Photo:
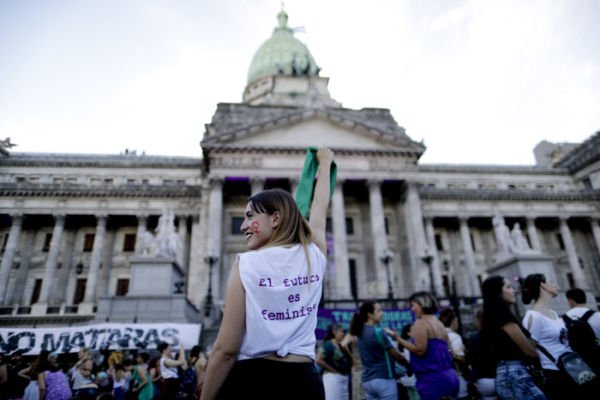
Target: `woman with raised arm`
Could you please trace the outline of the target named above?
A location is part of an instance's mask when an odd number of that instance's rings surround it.
[[[404,340],[395,332],[388,330],[395,340],[411,352],[410,366],[417,379],[417,390],[422,400],[435,400],[443,397],[456,398],[459,388],[459,378],[453,367],[452,356],[450,351],[448,335],[444,326],[435,315],[438,309],[437,301],[431,293],[423,291],[412,294],[409,299],[414,313],[417,319],[411,330],[413,341]]]
[[[319,174],[311,206],[309,222],[305,220],[292,196],[288,192],[278,189],[268,190],[250,197],[245,210],[245,219],[241,227],[245,235],[249,251],[238,256],[233,264],[227,286],[223,318],[217,338],[211,352],[201,396],[201,400],[244,398],[279,399],[324,399],[324,390],[320,377],[314,366],[315,354],[317,310],[321,295],[326,262],[325,224],[330,192],[330,171],[333,155],[329,149],[320,148],[317,153]]]
[[[496,369],[495,386],[498,396],[503,399],[542,400],[546,399],[543,393],[535,384],[526,367],[528,361],[539,361],[535,348],[529,340],[529,334],[518,321],[511,311],[509,307],[515,303],[515,291],[508,280],[500,276],[490,276],[482,284],[483,305],[482,328],[482,339],[485,348],[491,349],[491,357],[496,361]]]

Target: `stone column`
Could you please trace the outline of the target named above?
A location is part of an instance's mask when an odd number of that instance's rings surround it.
[[[468,295],[473,296],[478,296],[480,291],[477,282],[477,271],[474,256],[470,233],[468,226],[468,217],[459,216],[461,240],[462,241],[465,264],[467,268],[469,287],[467,288],[469,291]]]
[[[299,182],[299,178],[290,178],[289,180],[290,188],[290,192],[293,198],[294,197],[295,199],[297,189]]]
[[[184,271],[187,271],[186,259],[187,249],[187,236],[188,238],[187,223],[188,219],[187,215],[178,215],[178,230],[177,232],[179,241],[179,245],[177,257],[177,261]]]
[[[141,215],[137,215],[138,224],[136,236],[135,253],[136,255],[140,255],[142,250],[141,247],[142,239],[141,239],[143,235],[147,230],[147,222],[148,216],[144,214],[139,214]]]
[[[0,265],[0,304],[7,304],[7,297],[8,283],[15,255],[17,248],[23,220],[22,214],[11,214],[12,222],[6,246],[2,257],[2,261]]]
[[[569,217],[561,216],[559,219],[559,225],[561,234],[567,255],[570,267],[577,287],[585,290],[590,288],[587,282],[580,264],[570,230],[567,223]]]
[[[537,251],[542,252],[541,244],[539,238],[535,224],[535,217],[528,216],[527,219],[527,230],[528,234],[531,244],[532,248]]]
[[[221,278],[220,273],[222,261],[222,252],[223,196],[223,178],[212,178],[210,183],[209,206],[209,217],[207,233],[209,240],[206,256],[214,256],[218,257],[218,261],[212,265],[212,293],[215,299],[221,298],[220,287]]]
[[[253,177],[250,179],[251,189],[251,196],[252,196],[264,190],[265,180],[264,178],[260,177]]]
[[[440,264],[439,260],[439,256],[435,240],[435,233],[433,225],[433,217],[425,217],[425,228],[428,241],[428,247],[429,251],[432,256],[431,266],[432,270],[433,280],[434,287],[438,296],[444,296],[444,289],[442,283],[442,277]]]
[[[66,216],[63,214],[58,214],[54,216],[55,220],[55,225],[53,231],[50,249],[48,255],[38,302],[32,306],[32,315],[42,315],[46,313],[46,309],[52,292],[61,245]]]
[[[373,258],[377,280],[379,285],[383,282],[387,282],[385,267],[380,259],[383,255],[388,246],[385,228],[385,219],[383,209],[383,202],[381,192],[381,180],[371,180],[368,182],[369,190],[369,199],[371,226],[373,245]]]
[[[590,219],[590,222],[591,228],[595,242],[598,252],[600,252],[600,229],[599,218],[595,217]]]
[[[98,284],[98,275],[102,260],[106,230],[107,216],[105,215],[97,215],[96,217],[97,225],[93,245],[89,270],[87,277],[85,294],[83,303],[93,304],[95,300],[97,284]]]
[[[335,272],[335,297],[339,299],[346,299],[351,298],[349,275],[349,267],[347,243],[347,238],[345,222],[345,210],[344,205],[343,182],[338,180],[336,183],[332,199],[333,245]]]
[[[430,287],[422,288],[422,279],[421,272],[423,263],[422,256],[424,255],[427,242],[424,228],[419,194],[417,185],[413,182],[407,182],[407,192],[405,201],[406,207],[405,217],[407,220],[408,234],[410,237],[412,244],[410,251],[411,257],[411,280],[416,290],[430,290]]]

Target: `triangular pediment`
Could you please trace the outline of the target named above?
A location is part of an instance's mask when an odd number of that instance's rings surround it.
[[[351,151],[380,151],[413,154],[419,157],[424,150],[424,146],[410,139],[403,130],[394,120],[387,109],[363,109],[359,110],[341,109],[306,109],[291,107],[258,107],[235,104],[220,104],[211,124],[207,124],[207,130],[201,145],[205,154],[213,149],[279,149],[303,149],[309,146],[324,146]]]
[[[379,139],[357,129],[350,127],[343,127],[331,122],[322,120],[318,118],[302,121],[286,126],[267,130],[263,132],[258,132],[253,135],[244,138],[231,140],[230,143],[240,146],[259,147],[296,147],[305,148],[309,146],[323,146],[340,148],[373,149],[388,148],[394,144],[389,140]]]

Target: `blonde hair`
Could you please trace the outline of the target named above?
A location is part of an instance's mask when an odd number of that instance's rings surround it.
[[[257,213],[265,213],[269,215],[279,212],[280,220],[271,237],[263,248],[279,246],[288,246],[297,244],[301,244],[304,250],[308,267],[308,272],[310,275],[310,259],[308,253],[308,245],[312,242],[313,238],[312,231],[308,222],[302,215],[293,197],[286,191],[279,189],[271,189],[259,193],[250,197],[248,201],[252,210]]]

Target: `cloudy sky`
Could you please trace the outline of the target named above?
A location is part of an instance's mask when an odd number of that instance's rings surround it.
[[[286,0],[285,5],[291,27],[303,26],[306,32],[295,35],[307,45],[322,70],[321,75],[330,77],[330,94],[348,108],[387,107],[413,140],[423,140],[428,148],[422,159],[424,163],[534,164],[532,149],[539,141],[580,142],[600,129],[600,1],[594,0],[389,0]],[[253,54],[272,33],[281,4],[279,0],[96,0],[0,0],[0,139],[8,136],[18,145],[13,152],[119,153],[127,148],[150,154],[200,156],[199,141],[219,102],[240,102]]]

